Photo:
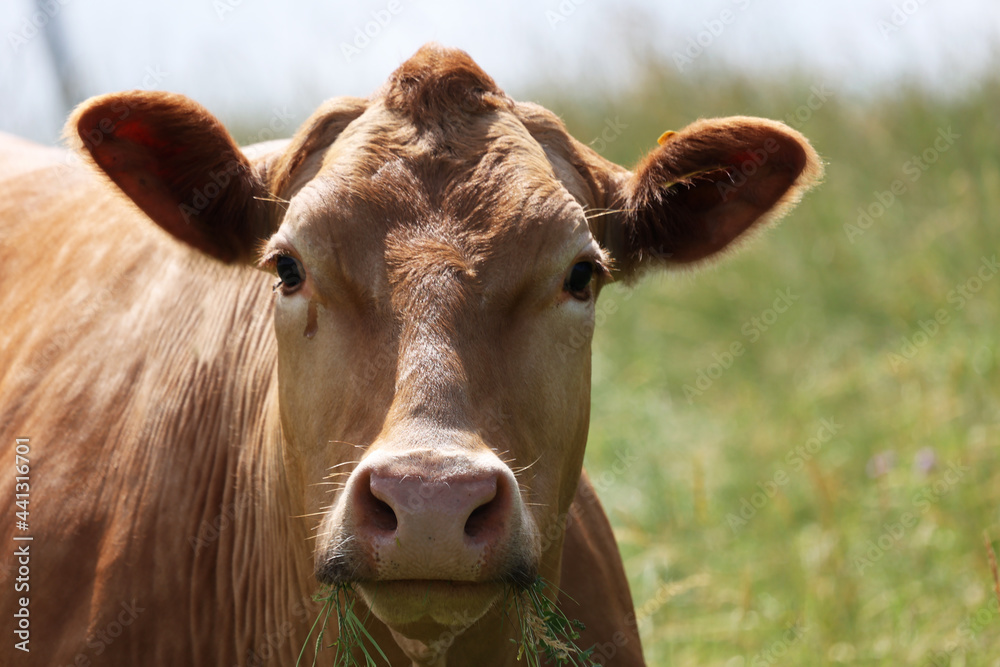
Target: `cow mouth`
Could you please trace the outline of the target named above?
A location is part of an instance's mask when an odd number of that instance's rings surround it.
[[[419,636],[440,631],[441,628],[466,628],[473,624],[502,599],[510,585],[499,582],[480,582],[422,579],[358,581],[352,586],[376,617],[388,626],[409,636]]]

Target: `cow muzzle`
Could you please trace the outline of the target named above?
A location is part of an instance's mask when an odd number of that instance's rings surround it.
[[[503,594],[504,586],[524,587],[533,581],[538,568],[537,539],[513,472],[491,452],[442,454],[432,449],[399,454],[374,451],[355,469],[322,530],[324,537],[316,559],[317,577],[323,583],[351,583],[381,620],[393,625],[426,621],[448,625],[480,617]]]

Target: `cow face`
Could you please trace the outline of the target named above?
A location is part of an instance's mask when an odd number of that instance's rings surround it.
[[[276,268],[280,281],[275,309],[285,433],[301,454],[308,507],[329,505],[328,487],[315,486],[333,466],[359,461],[321,525],[316,573],[325,581],[362,581],[360,588],[379,617],[396,625],[427,617],[446,625],[483,614],[502,592],[502,582],[530,583],[538,573],[558,577],[558,540],[543,554],[540,539],[568,509],[579,477],[588,423],[589,341],[597,292],[609,274],[608,259],[589,229],[583,206],[562,185],[538,142],[510,110],[487,109],[444,128],[435,121],[424,128],[386,102],[375,102],[351,124],[325,154],[317,172],[292,196],[283,222],[264,250],[264,265]]]
[[[94,99],[71,119],[98,166],[160,226],[190,245],[223,261],[253,264],[275,274],[274,321],[285,473],[303,511],[318,516],[314,574],[321,582],[353,584],[379,618],[401,636],[421,640],[439,635],[443,627],[479,619],[500,600],[506,587],[528,585],[539,575],[558,583],[563,528],[581,471],[589,414],[590,341],[596,297],[609,279],[632,280],[647,268],[702,261],[785,209],[819,176],[819,161],[801,135],[776,122],[744,118],[704,121],[665,137],[633,173],[611,164],[568,136],[558,119],[540,107],[513,103],[465,54],[427,46],[400,68],[371,100],[339,99],[320,108],[285,149],[252,164],[213,117],[188,99],[160,93],[135,93]],[[197,206],[187,202],[214,181],[218,193]],[[117,105],[129,112],[107,129],[99,125]],[[102,142],[87,141],[100,130]]]

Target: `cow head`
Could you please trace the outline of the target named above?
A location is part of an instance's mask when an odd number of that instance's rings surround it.
[[[314,570],[319,581],[352,583],[376,615],[401,638],[427,641],[448,625],[476,620],[495,607],[508,586],[525,586],[539,575],[558,583],[563,524],[578,485],[588,428],[591,335],[598,293],[612,279],[632,280],[648,268],[698,263],[733,245],[795,202],[820,174],[818,158],[801,135],[778,122],[747,118],[702,120],[677,133],[668,133],[633,172],[610,163],[568,135],[556,116],[535,105],[514,103],[462,52],[426,47],[399,68],[371,99],[335,99],[318,110],[287,145],[251,162],[217,121],[197,104],[174,94],[139,92],[100,97],[79,108],[70,123],[99,167],[158,225],[185,243],[223,262],[249,264],[275,274],[274,315],[284,470],[304,512],[317,513]]]

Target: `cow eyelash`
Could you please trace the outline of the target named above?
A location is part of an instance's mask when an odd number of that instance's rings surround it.
[[[590,261],[594,266],[594,277],[601,280],[610,279],[612,275],[611,267],[608,261],[602,258],[592,257],[588,258],[584,258],[580,261]]]
[[[280,287],[282,294],[291,294],[298,290],[305,281],[305,270],[301,262],[291,254],[280,250],[275,250],[264,256],[257,265],[263,268],[272,271],[277,274],[278,280],[272,284],[272,292],[277,292]]]
[[[273,270],[273,265],[276,258],[282,252],[278,250],[272,250],[268,251],[263,251],[256,263],[256,268],[267,271]]]

